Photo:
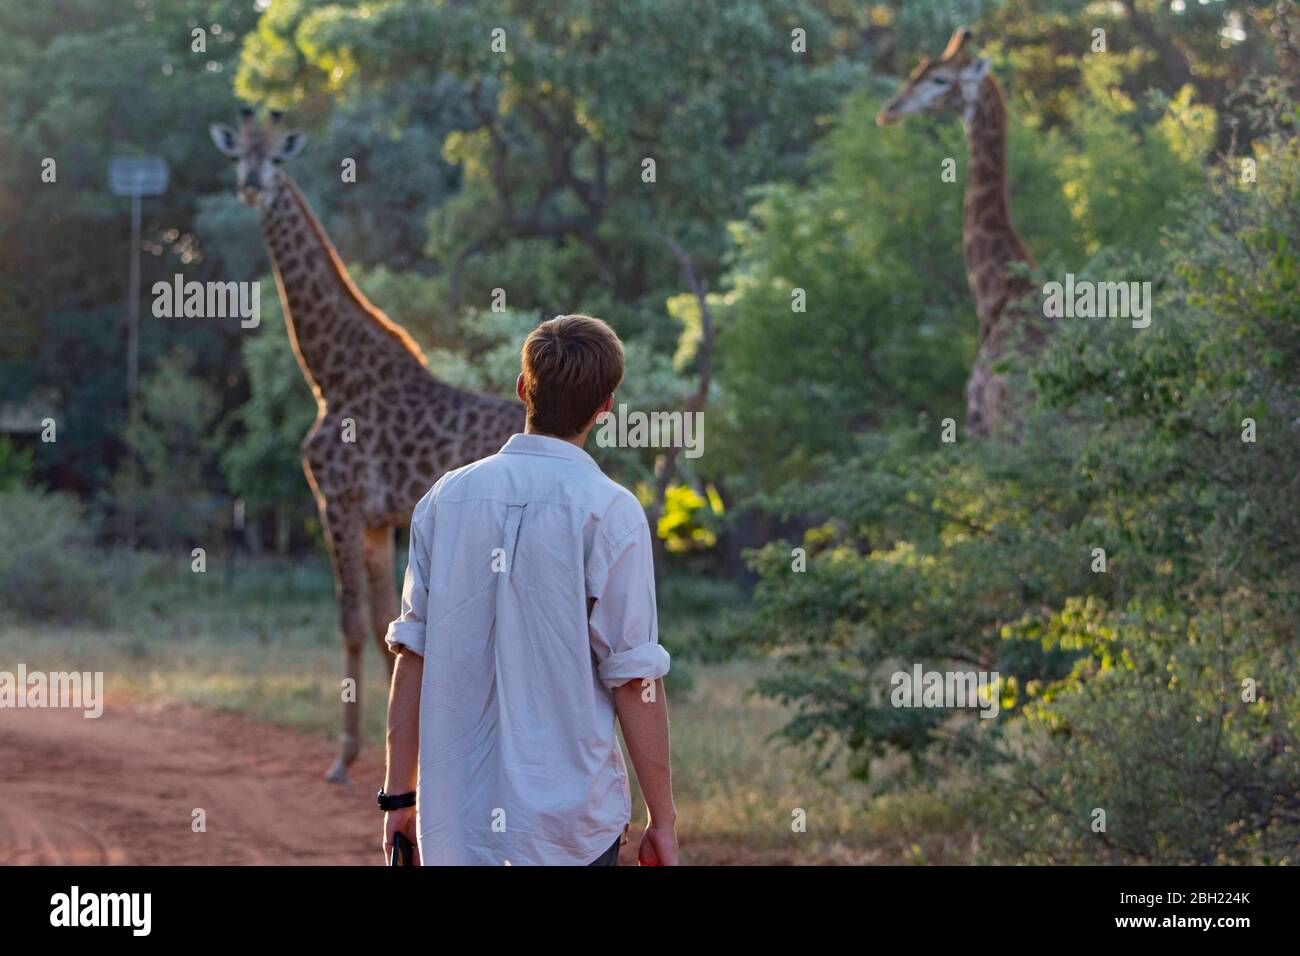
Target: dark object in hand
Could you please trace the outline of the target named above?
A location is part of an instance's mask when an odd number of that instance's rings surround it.
[[[390,866],[414,866],[413,853],[413,845],[400,831],[393,835]]]

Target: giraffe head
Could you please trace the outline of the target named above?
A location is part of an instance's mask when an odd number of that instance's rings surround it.
[[[252,108],[242,108],[239,126],[237,130],[223,124],[212,124],[208,130],[218,150],[231,159],[236,164],[236,191],[242,202],[260,209],[268,209],[275,198],[281,179],[278,166],[282,161],[297,155],[305,144],[305,136],[301,132],[281,129],[280,122],[282,114],[278,111],[271,111],[264,126],[257,125]]]
[[[943,53],[936,59],[924,58],[900,89],[886,102],[876,117],[877,124],[883,126],[909,115],[924,112],[947,112],[960,113],[968,119],[973,115],[979,87],[989,70],[989,60],[976,55],[972,48],[972,30],[962,26],[955,31]]]

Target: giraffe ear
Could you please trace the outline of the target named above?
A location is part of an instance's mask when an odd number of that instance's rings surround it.
[[[297,131],[289,131],[284,134],[280,141],[273,158],[277,162],[292,158],[302,151],[307,140],[304,133]]]
[[[209,128],[209,133],[217,149],[226,156],[233,158],[238,156],[237,135],[233,129],[223,124],[212,124]]]

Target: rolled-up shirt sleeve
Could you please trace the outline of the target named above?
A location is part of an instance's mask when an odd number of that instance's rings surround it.
[[[670,670],[670,656],[658,642],[657,612],[652,548],[648,524],[639,504],[630,495],[613,509],[616,513],[608,518],[608,525],[600,530],[588,574],[588,597],[594,601],[589,617],[590,642],[599,678],[606,687],[613,689],[633,680],[658,679]]]
[[[416,508],[412,516],[408,562],[403,585],[400,616],[390,623],[385,638],[386,644],[393,653],[398,653],[402,646],[424,657],[428,613],[429,563],[432,513],[432,491]]]

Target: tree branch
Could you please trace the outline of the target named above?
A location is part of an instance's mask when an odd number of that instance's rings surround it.
[[[685,282],[696,298],[700,309],[701,337],[696,353],[697,371],[697,386],[693,394],[687,397],[683,405],[683,414],[687,415],[702,412],[707,402],[713,372],[712,361],[716,332],[716,327],[707,298],[707,288],[697,275],[690,254],[665,231],[656,229],[656,234],[672,252],[680,265]],[[650,517],[652,526],[656,526],[663,513],[667,490],[675,476],[681,449],[675,446],[663,450],[657,463],[655,495]],[[655,557],[657,567],[662,565],[662,541],[655,535]]]

